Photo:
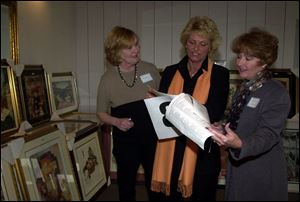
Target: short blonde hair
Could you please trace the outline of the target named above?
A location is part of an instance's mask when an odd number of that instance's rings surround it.
[[[262,29],[257,27],[252,27],[248,33],[245,33],[239,36],[233,40],[231,48],[234,53],[238,54],[242,52],[258,58],[260,59],[261,66],[262,65],[266,64],[268,68],[269,67],[276,61],[278,52],[278,38],[265,30]]]
[[[119,65],[121,62],[121,50],[125,48],[129,48],[135,44],[139,39],[136,33],[135,33],[131,30],[124,27],[119,26],[115,26],[108,34],[106,39],[104,43],[104,49],[106,56],[107,61],[113,65]]]
[[[192,33],[196,33],[204,36],[209,38],[210,42],[210,49],[208,55],[211,59],[220,45],[222,39],[219,33],[219,31],[215,22],[211,19],[206,16],[201,17],[199,16],[195,16],[190,19],[183,30],[181,34],[181,36],[180,40],[183,46],[185,47],[188,39]]]

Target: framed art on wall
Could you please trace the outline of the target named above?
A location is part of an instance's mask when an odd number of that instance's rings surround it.
[[[25,66],[20,78],[21,89],[21,97],[22,99],[24,119],[34,126],[44,122],[49,121],[51,117],[51,113],[49,97],[47,81],[47,77],[42,65],[25,65]]]
[[[15,83],[15,78],[14,73],[12,69],[5,61],[1,61],[1,135],[8,132],[13,131],[18,129],[20,122],[20,114],[18,101],[17,90]]]
[[[76,201],[80,200],[76,179],[74,174],[69,152],[66,145],[65,136],[56,128],[53,126],[49,132],[40,133],[30,140],[25,142],[24,146],[17,164],[20,172],[20,178],[23,179],[23,184],[25,188],[25,199],[28,201],[63,201]]]
[[[52,111],[57,113],[59,115],[78,110],[79,103],[78,102],[78,94],[75,76],[72,72],[67,72],[63,73],[53,73],[49,75],[49,80],[50,92]]]
[[[74,157],[77,169],[77,173],[79,178],[79,182],[81,189],[82,197],[84,201],[90,200],[96,193],[106,182],[106,178],[101,150],[97,131],[79,140],[74,143],[73,152]]]

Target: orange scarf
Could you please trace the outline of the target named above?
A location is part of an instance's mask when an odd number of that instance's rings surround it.
[[[166,195],[170,195],[170,185],[172,169],[175,148],[176,138],[170,138],[172,139],[159,140],[157,144],[153,169],[152,178],[151,189],[156,192],[162,192],[166,194]],[[189,139],[187,139],[181,170],[178,183],[178,189],[182,194],[183,197],[186,198],[191,196],[192,192],[193,181],[197,158],[198,146],[193,142]],[[208,60],[208,67],[206,72],[204,69],[202,75],[198,79],[192,96],[202,104],[206,103],[208,96],[210,87],[211,69],[212,71],[213,62],[210,60]],[[182,77],[179,71],[177,70],[168,89],[168,94],[180,94],[183,90],[184,79]]]

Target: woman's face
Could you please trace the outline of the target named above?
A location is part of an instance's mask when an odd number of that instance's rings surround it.
[[[204,61],[208,54],[210,46],[210,41],[208,37],[205,37],[197,33],[192,33],[188,39],[186,43],[186,48],[188,57],[191,62],[195,63]]]
[[[257,73],[263,70],[264,69],[264,65],[261,65],[260,60],[259,58],[243,53],[241,53],[237,55],[236,62],[236,68],[239,72],[240,76],[244,79],[249,79],[247,80],[255,79],[257,75]]]
[[[131,47],[127,48],[121,50],[121,64],[125,64],[130,65],[128,66],[134,65],[138,63],[140,59],[139,57],[140,53],[140,46],[138,41],[136,39],[134,43]]]

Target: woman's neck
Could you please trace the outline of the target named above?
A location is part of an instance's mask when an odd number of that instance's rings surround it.
[[[188,71],[191,77],[193,77],[198,71],[201,67],[202,65],[202,61],[200,62],[196,62],[198,63],[194,62],[188,61],[187,65]]]
[[[136,64],[122,63],[119,65],[118,66],[122,72],[130,72],[135,70],[135,68]]]

